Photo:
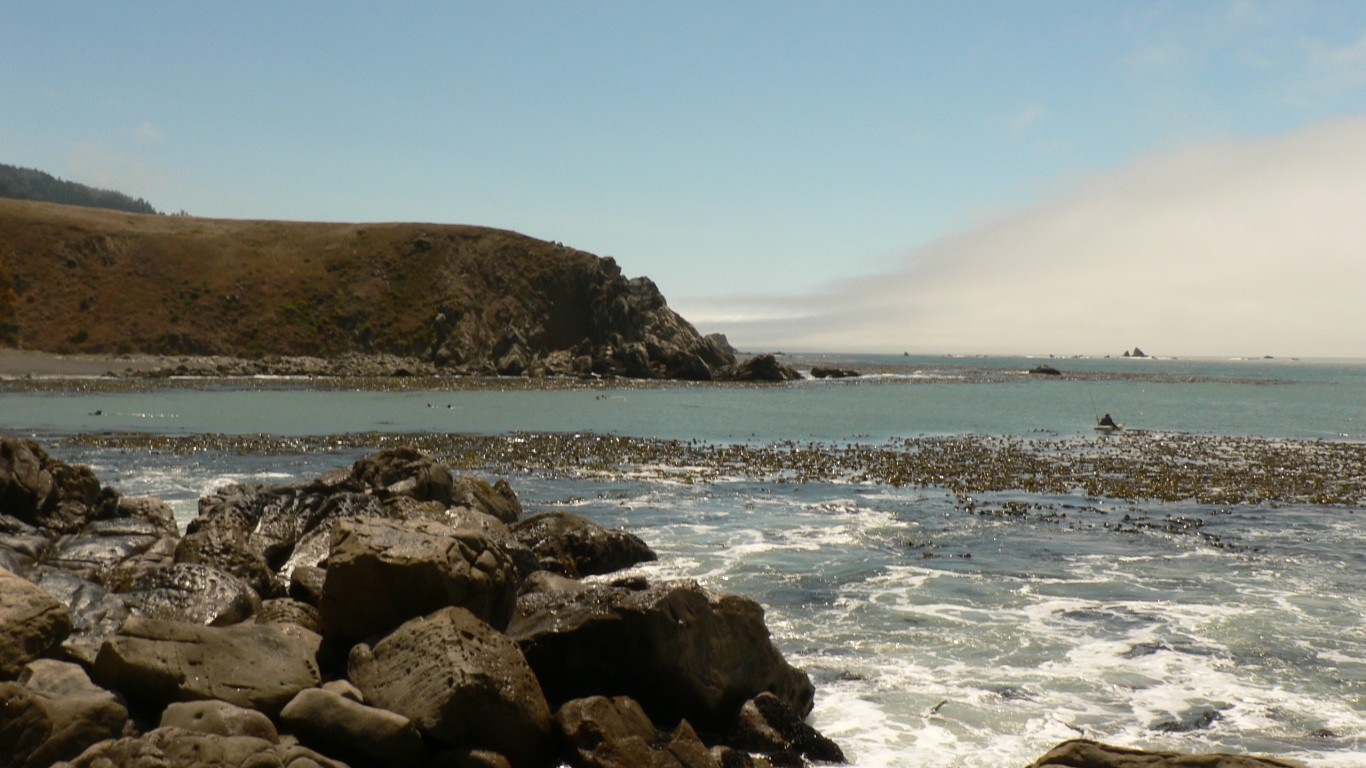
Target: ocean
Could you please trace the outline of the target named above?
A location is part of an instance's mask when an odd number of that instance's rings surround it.
[[[864,377],[763,386],[598,384],[542,387],[497,382],[471,389],[415,384],[384,392],[306,380],[170,381],[154,388],[0,381],[0,429],[37,439],[56,457],[92,466],[103,481],[127,494],[156,496],[171,502],[183,527],[201,495],[226,482],[294,482],[345,465],[381,445],[415,444],[480,475],[508,478],[529,513],[560,508],[638,533],[661,558],[636,570],[651,578],[692,578],[713,590],[748,595],[763,604],[776,645],[818,686],[812,721],[859,766],[1023,766],[1060,741],[1080,736],[1139,748],[1264,753],[1326,767],[1366,766],[1366,476],[1366,361],[804,356],[785,359],[800,369],[829,365],[860,370]],[[1113,436],[1092,429],[1104,411],[1125,427]],[[1060,370],[1062,377],[1028,372],[1041,364]]]

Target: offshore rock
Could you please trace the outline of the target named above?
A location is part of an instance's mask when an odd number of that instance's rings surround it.
[[[280,713],[281,726],[305,745],[324,754],[342,756],[359,765],[395,768],[424,765],[426,757],[426,750],[421,735],[409,719],[394,712],[367,706],[321,688],[301,690]]]
[[[240,624],[219,628],[181,622],[159,621],[134,617],[100,649],[93,670],[93,678],[101,685],[123,694],[131,701],[159,709],[172,702],[217,699],[275,716],[300,689],[318,686],[321,680],[316,658],[321,637],[291,624]]]
[[[1026,768],[1305,768],[1302,764],[1272,758],[1218,753],[1212,754],[1184,754],[1172,752],[1153,752],[1113,746],[1081,739],[1063,742]]]
[[[656,721],[670,722],[685,718],[701,728],[724,731],[744,702],[768,690],[803,717],[810,712],[815,689],[807,675],[788,664],[771,641],[761,607],[751,599],[734,596],[712,597],[692,581],[675,581],[636,588],[596,584],[580,591],[560,590],[530,592],[521,596],[508,634],[518,642],[552,703],[601,694],[625,694],[637,700]]]
[[[802,376],[794,368],[781,364],[773,354],[761,354],[722,370],[718,377],[729,381],[752,382],[781,382],[797,380]]]
[[[512,615],[517,589],[517,571],[508,556],[485,535],[470,529],[456,529],[436,521],[363,518],[341,521],[334,527],[324,586],[319,607],[327,635],[356,640],[387,630],[405,621],[450,605],[464,607],[497,629],[505,628]]]
[[[628,697],[596,696],[568,701],[555,713],[554,724],[561,741],[571,748],[570,763],[577,768],[720,768],[719,764],[686,721],[681,722],[672,734],[661,734],[638,703]]]
[[[94,685],[81,667],[75,664],[42,659],[28,664],[18,683],[0,683],[0,764],[8,768],[45,768],[57,761],[74,758],[90,746],[104,740],[121,737],[128,722],[128,711],[113,694]]]
[[[160,727],[140,736],[104,741],[94,745],[70,762],[56,764],[61,768],[109,768],[114,765],[141,768],[262,768],[348,768],[347,764],[326,757],[299,745],[287,742],[278,743],[252,736],[226,736],[189,730],[177,727]]]
[[[72,631],[72,620],[67,608],[43,589],[4,569],[0,569],[0,680],[17,678],[25,665],[57,647]]]
[[[610,573],[644,562],[657,560],[657,555],[640,538],[626,531],[606,529],[578,515],[566,512],[550,512],[536,515],[512,526],[513,533],[522,544],[531,549],[543,568],[556,571],[575,578]]]
[[[430,739],[447,747],[491,750],[507,757],[513,766],[540,766],[548,764],[551,752],[551,713],[538,682],[516,644],[462,608],[450,607],[406,623],[372,646],[360,644],[353,649],[348,663],[348,677],[363,693],[367,703],[406,716]]]

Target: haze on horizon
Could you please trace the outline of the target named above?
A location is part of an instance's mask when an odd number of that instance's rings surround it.
[[[1158,355],[1365,357],[1366,218],[1356,211],[1366,192],[1366,4],[1341,0],[1209,0],[1174,2],[750,3],[697,2],[675,7],[610,0],[595,3],[413,2],[400,10],[358,2],[204,5],[154,0],[131,7],[20,0],[0,18],[0,160],[149,200],[163,210],[226,218],[466,223],[510,229],[615,258],[628,275],[653,278],[674,308],[705,332],[720,331],[747,350],[1067,354],[1117,354],[1136,345]]]

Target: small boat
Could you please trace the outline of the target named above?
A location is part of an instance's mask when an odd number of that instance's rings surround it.
[[[1112,432],[1122,429],[1122,424],[1115,422],[1108,412],[1104,416],[1098,419],[1095,428],[1097,431]]]

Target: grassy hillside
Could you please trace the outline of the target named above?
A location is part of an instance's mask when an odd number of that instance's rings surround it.
[[[225,220],[134,214],[42,203],[0,199],[0,344],[54,352],[328,356],[351,352],[381,352],[424,357],[474,370],[498,368],[512,355],[523,365],[559,352],[559,358],[592,357],[597,365],[629,348],[655,369],[630,375],[660,375],[681,356],[700,356],[710,367],[727,362],[667,305],[647,279],[626,280],[611,260],[511,232],[470,226],[422,224],[352,224]]]

